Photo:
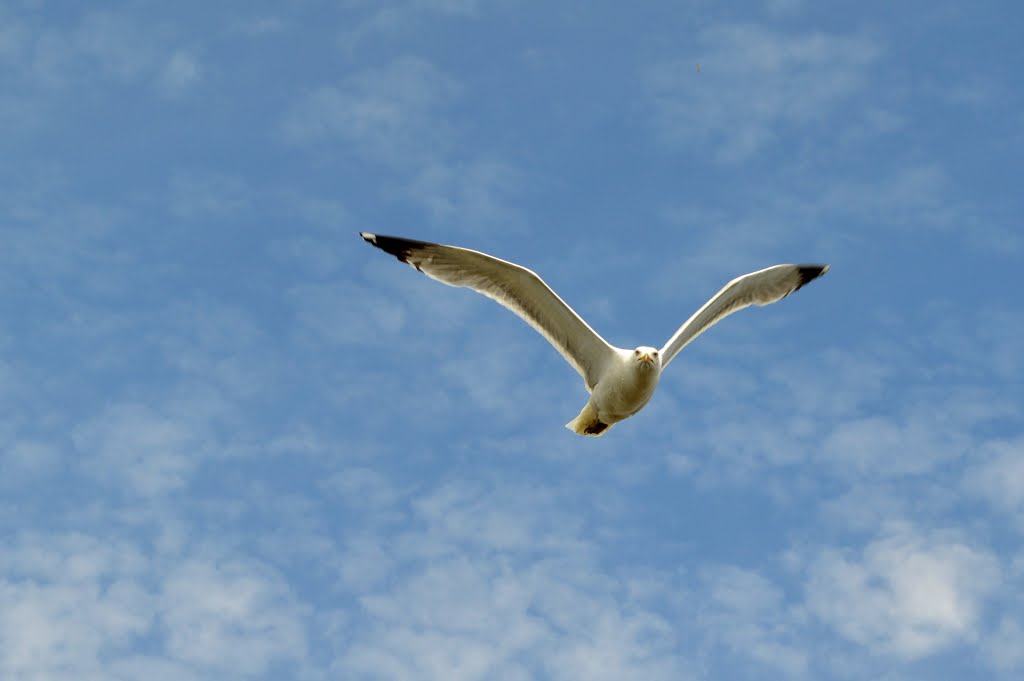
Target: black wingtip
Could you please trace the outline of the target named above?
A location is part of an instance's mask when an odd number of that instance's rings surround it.
[[[829,271],[830,266],[826,264],[803,264],[798,266],[800,282],[795,290],[797,290],[815,279],[820,277]]]
[[[394,256],[403,262],[408,263],[410,254],[419,249],[437,245],[431,243],[365,232],[360,232],[360,236],[368,243]]]

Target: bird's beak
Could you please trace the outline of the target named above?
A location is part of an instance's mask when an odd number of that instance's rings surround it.
[[[642,354],[639,360],[647,364],[652,364],[653,362],[653,358],[647,353]]]

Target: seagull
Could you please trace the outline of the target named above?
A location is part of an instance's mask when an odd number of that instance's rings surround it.
[[[494,300],[516,314],[547,339],[583,379],[590,398],[577,417],[565,425],[579,435],[601,436],[613,425],[638,413],[651,399],[663,371],[680,350],[721,319],[751,305],[767,305],[782,299],[829,271],[829,264],[780,264],[737,277],[727,284],[684,323],[660,349],[648,346],[625,349],[610,345],[557,295],[536,273],[522,266],[471,249],[362,232],[360,236],[367,242],[432,278],[452,286],[470,288]]]

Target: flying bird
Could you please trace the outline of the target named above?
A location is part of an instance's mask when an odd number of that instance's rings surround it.
[[[821,264],[780,264],[735,278],[692,315],[660,349],[648,346],[625,349],[611,346],[574,311],[534,272],[519,265],[471,249],[362,232],[361,237],[370,244],[392,255],[430,277],[452,286],[470,288],[494,300],[520,317],[547,339],[583,378],[590,398],[577,417],[565,425],[580,435],[601,436],[612,425],[635,414],[649,402],[664,370],[680,350],[721,319],[750,305],[766,305],[782,299],[828,271],[830,266]]]

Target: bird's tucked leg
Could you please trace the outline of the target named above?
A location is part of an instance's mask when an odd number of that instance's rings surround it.
[[[611,425],[600,420],[596,409],[591,402],[588,402],[578,416],[567,424],[566,427],[578,434],[589,436],[599,436],[605,433]]]

